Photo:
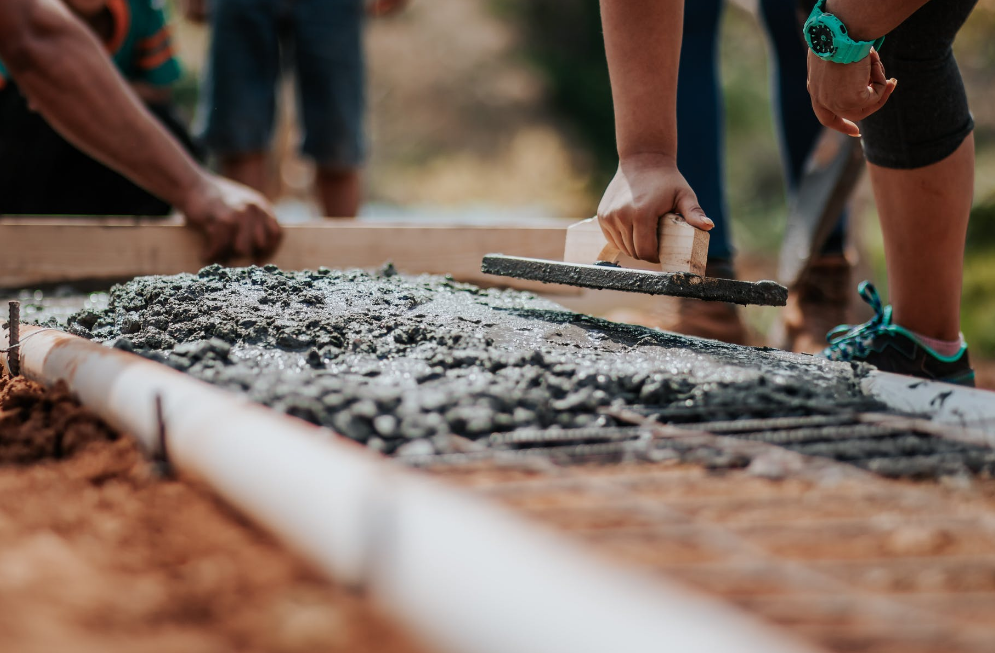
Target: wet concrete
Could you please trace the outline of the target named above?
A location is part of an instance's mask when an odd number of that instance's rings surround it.
[[[608,406],[639,405],[707,412],[713,406],[725,415],[763,404],[766,415],[832,411],[836,405],[862,399],[857,385],[863,369],[801,355],[720,344],[606,321],[573,313],[530,293],[478,288],[441,277],[397,275],[390,266],[375,274],[358,271],[283,272],[272,266],[231,269],[212,266],[195,275],[140,278],[112,289],[106,309],[86,309],[70,317],[68,331],[147,356],[212,383],[248,394],[252,399],[336,431],[385,452],[447,450],[454,434],[472,439],[522,428],[577,427],[614,424],[598,410]]]

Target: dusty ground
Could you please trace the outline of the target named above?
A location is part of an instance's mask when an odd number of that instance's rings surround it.
[[[48,393],[25,381],[0,379],[0,461],[0,563],[0,650],[22,653],[61,651],[113,653],[256,651],[262,652],[347,651],[413,652],[421,649],[362,600],[340,588],[332,587],[296,558],[220,504],[204,489],[183,481],[160,478],[142,458],[131,439],[117,436],[59,392]],[[64,433],[61,452],[53,441]],[[12,464],[34,458],[34,464]]]
[[[727,601],[810,642],[837,653],[990,653],[995,647],[995,484],[991,479],[955,484],[895,482],[856,472],[851,468],[824,468],[818,473],[799,473],[788,479],[772,480],[746,470],[711,471],[670,461],[666,463],[559,468],[534,466],[517,468],[471,465],[435,468],[435,473],[588,544],[610,558],[685,584]]]

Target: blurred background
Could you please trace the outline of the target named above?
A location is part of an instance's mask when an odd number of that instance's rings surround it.
[[[415,0],[397,16],[370,21],[367,32],[371,157],[364,176],[366,200],[360,214],[372,217],[478,218],[484,221],[535,216],[582,218],[591,216],[616,165],[611,100],[596,0]],[[767,45],[755,16],[755,0],[729,1],[723,18],[722,69],[726,107],[727,180],[734,235],[742,278],[773,278],[787,210],[770,102]],[[965,273],[963,326],[983,386],[995,386],[995,0],[982,0],[955,45],[977,124],[977,180]],[[272,170],[282,220],[314,218],[320,214],[309,193],[314,171],[294,153],[298,136],[289,102],[285,102]],[[883,292],[887,287],[881,239],[869,186],[865,181],[853,199],[854,243],[860,278],[871,278]],[[187,70],[177,98],[188,119],[192,114],[208,39],[205,27],[184,22],[174,7],[177,46]],[[746,313],[759,344],[776,316],[761,309]],[[284,98],[292,102],[293,92],[287,85]]]

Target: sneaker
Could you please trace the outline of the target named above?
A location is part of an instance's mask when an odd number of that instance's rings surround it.
[[[863,281],[858,290],[861,296],[874,310],[875,316],[869,321],[861,325],[841,325],[830,331],[826,337],[830,345],[820,355],[831,360],[865,362],[873,365],[882,371],[901,374],[971,387],[975,386],[975,375],[970,363],[966,343],[956,355],[948,357],[940,355],[924,344],[911,332],[900,326],[892,323],[892,306],[884,307],[876,290],[871,283]]]
[[[783,319],[771,339],[771,344],[778,348],[798,353],[817,354],[825,348],[825,333],[847,320],[851,287],[851,265],[843,254],[822,255],[813,262],[805,276],[790,292],[787,305],[782,313]]]

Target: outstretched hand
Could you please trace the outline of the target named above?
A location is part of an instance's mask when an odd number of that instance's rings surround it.
[[[654,263],[659,263],[658,223],[661,216],[673,212],[681,214],[690,225],[708,231],[715,226],[699,205],[697,197],[677,168],[675,160],[669,156],[654,154],[637,154],[620,161],[619,169],[606,191],[598,209],[599,222],[606,239],[618,249],[630,257]]]
[[[184,206],[179,207],[186,217],[187,225],[202,234],[205,240],[203,259],[207,262],[225,262],[232,258],[248,258],[258,261],[264,260],[274,253],[282,238],[282,232],[268,201],[254,190],[231,181],[212,175],[206,175],[199,188],[191,194]]]
[[[869,55],[859,62],[848,64],[840,64],[823,60],[809,50],[808,57],[808,88],[816,116],[823,125],[851,136],[860,137],[860,131],[856,122],[866,118],[884,106],[897,86],[897,79],[887,79],[883,64],[877,51],[872,49]]]

